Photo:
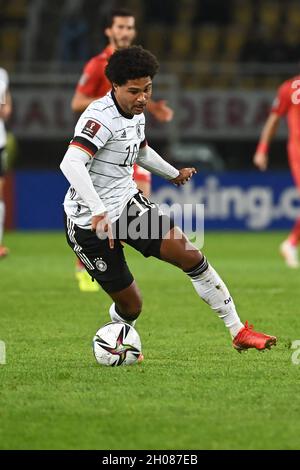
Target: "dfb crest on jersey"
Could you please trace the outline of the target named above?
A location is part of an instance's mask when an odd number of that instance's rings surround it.
[[[105,261],[101,258],[96,258],[94,261],[95,265],[97,270],[101,272],[105,272],[107,269],[107,265]]]
[[[141,138],[141,128],[139,122],[136,126],[136,131],[138,138]]]

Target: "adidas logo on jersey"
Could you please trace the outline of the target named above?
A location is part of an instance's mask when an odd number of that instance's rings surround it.
[[[126,138],[127,136],[126,131],[125,129],[121,135],[121,138]]]

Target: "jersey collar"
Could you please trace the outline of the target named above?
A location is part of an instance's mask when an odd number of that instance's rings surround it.
[[[130,114],[124,112],[119,105],[117,101],[113,90],[111,90],[111,96],[117,109],[121,115],[127,119],[133,119],[134,116]]]
[[[106,48],[103,51],[107,56],[109,59],[111,56],[115,52],[115,48],[110,44],[108,44]]]

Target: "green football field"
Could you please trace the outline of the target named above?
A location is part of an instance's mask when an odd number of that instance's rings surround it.
[[[300,271],[287,269],[278,255],[278,245],[285,234],[206,233],[205,253],[228,285],[243,320],[248,319],[258,330],[279,336],[277,348],[262,353],[252,350],[239,355],[232,347],[230,337],[223,324],[197,296],[189,280],[178,270],[154,259],[146,259],[131,250],[127,250],[128,262],[143,292],[144,308],[137,325],[142,341],[145,359],[142,364],[130,367],[104,368],[96,364],[90,344],[95,331],[108,320],[109,299],[104,292],[84,294],[78,291],[74,276],[74,258],[61,233],[11,233],[5,237],[12,254],[0,263],[0,339],[6,344],[6,364],[0,365],[0,449],[289,449],[300,449],[300,365],[292,364],[292,342],[300,339]]]

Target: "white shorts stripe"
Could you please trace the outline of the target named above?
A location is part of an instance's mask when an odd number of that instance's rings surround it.
[[[73,244],[74,245],[73,250],[83,263],[89,270],[95,270],[95,268],[88,258],[87,257],[82,251],[82,247],[77,243],[75,236],[74,222],[70,220],[68,216],[67,218],[67,222],[68,236],[70,240]]]

